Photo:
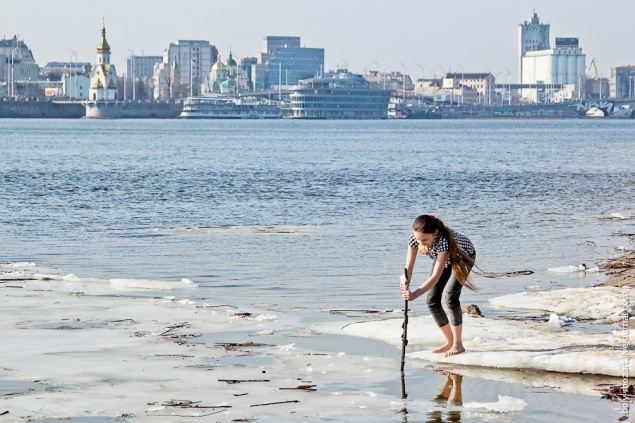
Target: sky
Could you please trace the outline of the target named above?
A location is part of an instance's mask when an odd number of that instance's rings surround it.
[[[231,47],[234,58],[254,57],[262,51],[263,37],[269,35],[300,36],[303,47],[325,48],[325,69],[347,68],[356,73],[372,70],[406,72],[414,78],[440,76],[446,72],[492,72],[500,82],[517,82],[518,69],[518,25],[537,13],[542,23],[550,23],[550,44],[554,46],[556,37],[578,37],[588,66],[594,58],[600,76],[609,77],[611,67],[635,64],[635,45],[631,29],[635,10],[635,0],[455,0],[451,1],[403,0],[394,2],[383,0],[243,0],[239,2],[208,0],[110,0],[101,2],[81,0],[4,0],[0,13],[0,37],[11,38],[15,34],[27,44],[40,67],[51,61],[73,61],[94,62],[103,18],[107,31],[107,39],[111,49],[111,59],[120,74],[125,72],[125,59],[131,55],[160,55],[167,45],[180,39],[207,40],[218,48],[224,61]]]

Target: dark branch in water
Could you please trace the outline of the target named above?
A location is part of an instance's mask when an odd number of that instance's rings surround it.
[[[521,271],[499,272],[481,272],[477,271],[473,272],[474,275],[479,276],[490,278],[509,277],[529,275],[533,274],[534,272],[530,270],[519,270]]]
[[[226,379],[218,379],[219,382],[225,382],[229,384],[245,383],[258,382],[270,382],[270,380],[250,380]]]
[[[294,403],[298,403],[301,401],[297,400],[288,400],[290,401],[286,401],[267,403],[251,405],[250,407],[265,406],[283,404]]]

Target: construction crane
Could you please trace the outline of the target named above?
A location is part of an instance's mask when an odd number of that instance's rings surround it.
[[[595,62],[595,58],[593,58],[588,69],[591,70],[591,67],[593,67],[595,76],[595,79],[598,80],[598,74],[597,67]]]

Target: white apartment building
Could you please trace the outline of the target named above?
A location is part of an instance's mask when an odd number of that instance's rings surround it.
[[[477,104],[489,106],[496,104],[496,90],[495,77],[490,73],[449,73],[444,76],[442,84],[444,89],[452,89],[455,96],[458,96],[460,102],[464,104]],[[476,92],[476,101],[474,101],[473,92]]]
[[[175,76],[170,73],[178,68],[180,83],[189,88],[193,83],[195,87],[206,80],[213,64],[215,63],[218,52],[215,46],[204,40],[179,40],[175,43],[171,43],[163,49],[163,62],[155,66],[153,78],[154,80],[154,95],[155,99],[164,98],[169,91],[170,80]]]

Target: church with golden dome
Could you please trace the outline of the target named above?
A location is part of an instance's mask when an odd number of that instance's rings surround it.
[[[85,103],[86,113],[86,117],[93,118],[110,118],[115,117],[119,114],[119,110],[121,103],[118,98],[117,75],[116,70],[114,65],[110,63],[110,47],[106,39],[106,33],[105,24],[102,22],[101,37],[97,47],[97,62],[91,66],[90,79],[89,98]]]
[[[201,94],[206,95],[217,93],[224,94],[235,94],[239,92],[249,91],[249,86],[248,77],[246,71],[240,67],[234,59],[230,49],[229,57],[225,63],[222,62],[220,53],[217,57],[217,61],[212,65],[208,80],[201,85]]]

